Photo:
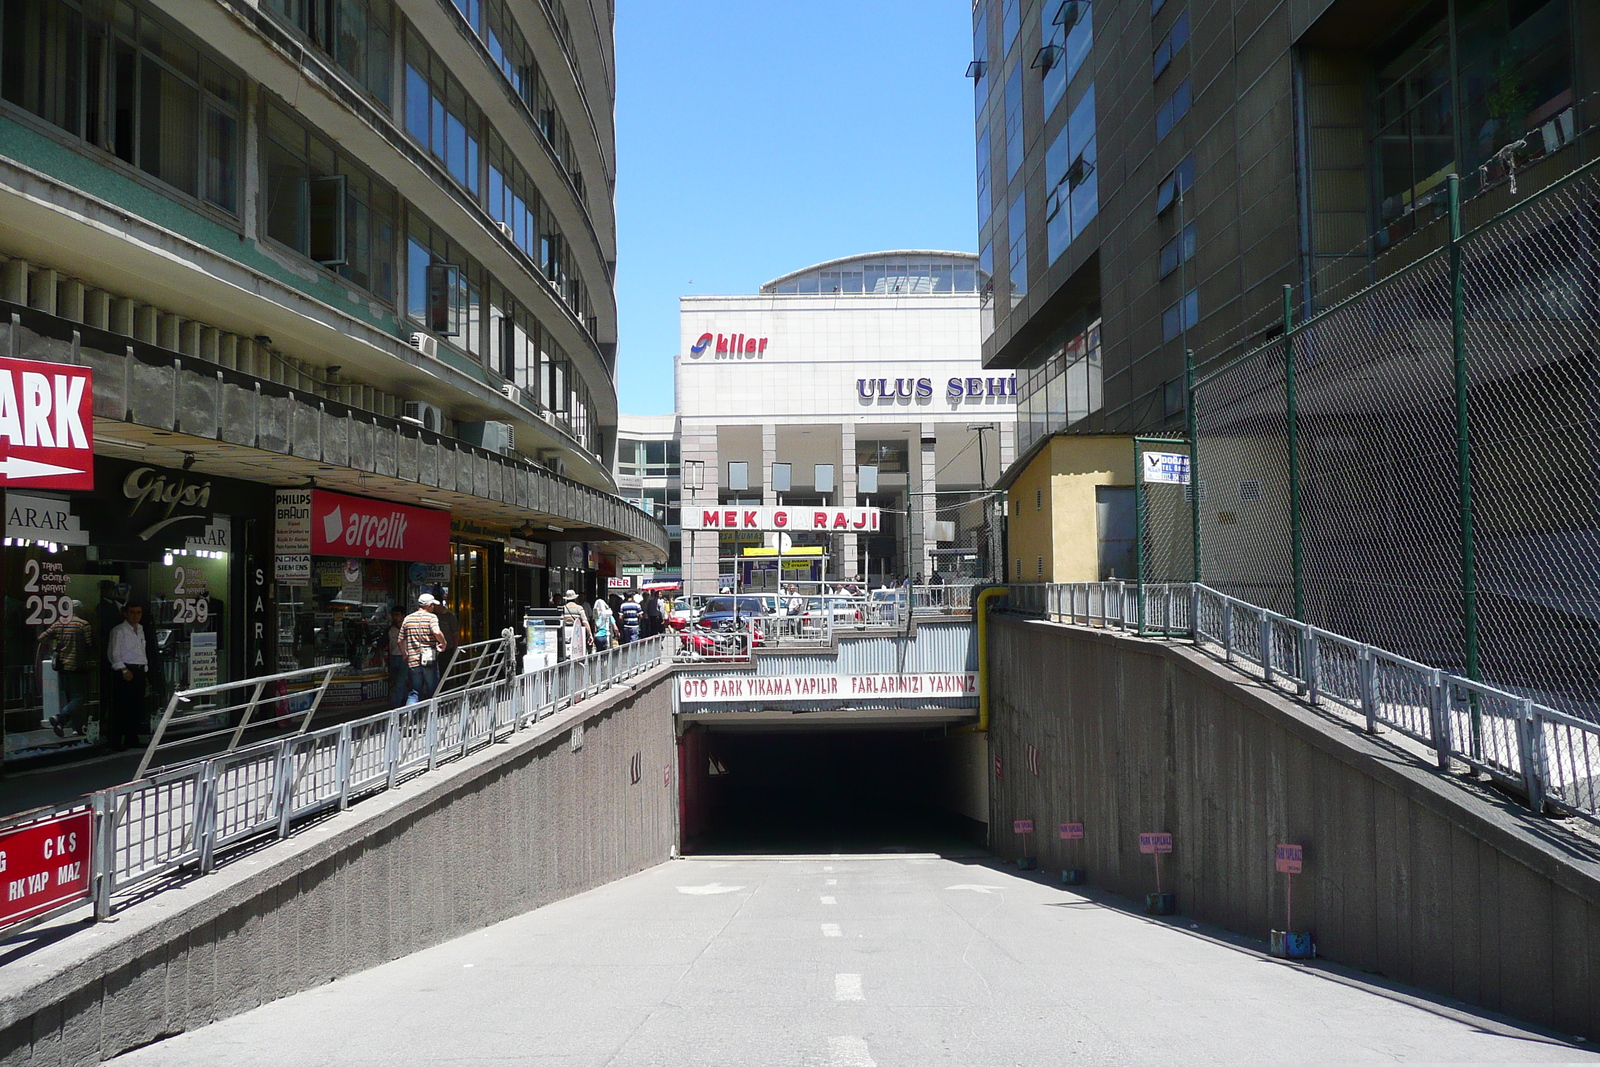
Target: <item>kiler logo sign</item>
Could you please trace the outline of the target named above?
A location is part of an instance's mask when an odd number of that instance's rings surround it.
[[[755,359],[763,357],[768,343],[768,338],[758,338],[736,333],[729,335],[707,333],[702,334],[690,348],[691,358],[700,359],[711,347],[714,339],[715,343],[714,356],[718,359]]]
[[[0,485],[36,488],[93,489],[92,374],[87,368],[34,361],[0,359]]]

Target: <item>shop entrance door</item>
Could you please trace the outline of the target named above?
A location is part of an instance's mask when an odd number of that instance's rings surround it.
[[[463,543],[452,543],[453,577],[450,590],[451,607],[461,624],[461,644],[467,644],[489,638],[487,614],[489,601],[488,588],[488,550],[484,547]]]

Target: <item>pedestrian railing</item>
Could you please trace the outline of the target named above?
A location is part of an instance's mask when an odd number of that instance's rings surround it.
[[[440,674],[439,692],[476,687],[511,674],[516,670],[515,633],[508,627],[497,637],[458,646],[452,650]]]
[[[971,613],[973,585],[969,583],[957,583],[916,585],[912,587],[912,611],[915,616]]]
[[[321,729],[260,742],[162,770],[87,798],[94,822],[85,893],[46,912],[3,926],[12,931],[46,920],[92,897],[97,918],[109,917],[117,894],[183,869],[207,874],[229,847],[268,835],[287,837],[296,823],[322,811],[340,810],[364,796],[390,789],[405,779],[503,739],[545,717],[672,658],[675,637],[668,635],[634,642],[534,671],[440,694],[425,701]],[[0,822],[0,844],[6,835],[85,807],[83,799],[54,809],[42,809]],[[177,703],[201,691],[175,694]]]
[[[1199,584],[1105,582],[1009,585],[1006,611],[1075,625],[1117,629],[1163,637],[1185,637],[1229,663],[1315,706],[1334,705],[1360,718],[1369,734],[1388,728],[1427,747],[1440,770],[1459,763],[1526,794],[1530,809],[1541,813],[1547,804],[1600,824],[1600,725],[1540,704],[1524,696],[1479,683],[1287,617]]]

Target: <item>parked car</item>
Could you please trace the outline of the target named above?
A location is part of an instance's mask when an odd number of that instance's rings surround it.
[[[673,603],[672,610],[668,618],[669,625],[680,630],[694,622],[698,616],[708,598],[702,595],[694,594],[686,594],[678,597]]]
[[[829,595],[808,597],[802,617],[804,625],[821,627],[830,618],[833,626],[854,625],[863,621],[863,613],[860,601],[844,596]]]
[[[767,610],[760,597],[740,595],[736,598],[732,596],[719,596],[710,598],[699,615],[697,625],[707,628],[719,627],[725,624],[732,624],[736,615],[740,618],[760,618],[772,614]]]

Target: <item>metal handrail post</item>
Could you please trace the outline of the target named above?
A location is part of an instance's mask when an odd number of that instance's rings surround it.
[[[386,741],[388,769],[387,771],[386,788],[392,789],[396,784],[398,771],[400,740],[400,722],[401,708],[390,711]]]
[[[1225,662],[1230,664],[1234,661],[1233,642],[1233,632],[1234,606],[1231,598],[1223,600],[1223,641]]]
[[[1366,731],[1370,734],[1378,734],[1377,713],[1378,704],[1376,659],[1371,646],[1363,645],[1360,652],[1361,698],[1363,711],[1366,717]]]
[[[219,802],[216,760],[206,762],[199,785],[196,807],[196,841],[199,853],[199,870],[202,874],[210,872],[214,868],[215,834]]]
[[[340,811],[348,809],[352,760],[352,740],[350,723],[342,724],[338,745],[338,759],[339,802],[338,807]]]
[[[115,827],[117,806],[107,791],[93,794],[92,803],[96,836],[92,851],[94,868],[91,875],[93,890],[94,917],[98,922],[109,918],[111,910],[110,902],[114,884]]]
[[[1533,701],[1525,698],[1520,702],[1518,727],[1525,787],[1528,793],[1530,809],[1538,816],[1543,813],[1548,772],[1542,726]]]
[[[1451,766],[1452,746],[1449,709],[1449,696],[1444,678],[1444,672],[1436,668],[1431,670],[1430,685],[1436,761],[1439,769],[1448,772]]]
[[[1270,684],[1273,678],[1272,653],[1272,639],[1271,616],[1264,610],[1259,613],[1259,648],[1261,663],[1264,673],[1264,681]]]
[[[1319,665],[1320,643],[1318,635],[1308,627],[1302,632],[1303,638],[1302,666],[1306,685],[1308,703],[1315,705],[1320,702],[1319,681]]]
[[[281,840],[287,836],[291,819],[293,790],[297,782],[297,775],[294,770],[292,739],[285,739],[279,743],[276,759],[278,765],[277,769],[275,795],[277,807],[278,836]]]

